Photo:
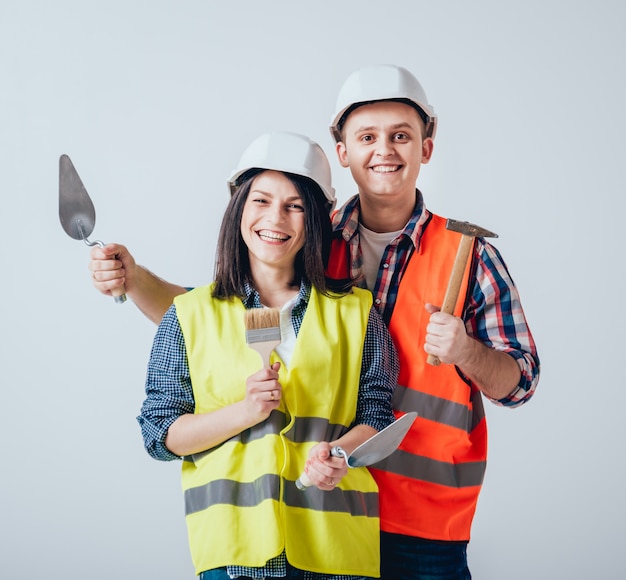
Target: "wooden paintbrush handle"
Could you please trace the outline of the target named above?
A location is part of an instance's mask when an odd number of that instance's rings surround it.
[[[265,369],[270,367],[270,357],[272,352],[280,343],[280,341],[268,341],[266,342],[251,343],[247,346],[259,353],[263,363]]]

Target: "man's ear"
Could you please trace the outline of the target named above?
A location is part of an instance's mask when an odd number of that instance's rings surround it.
[[[335,145],[338,161],[342,167],[347,168],[349,167],[346,145],[341,141]]]
[[[434,140],[430,137],[428,137],[422,141],[422,155],[421,164],[427,164],[430,160],[433,152],[434,146]]]

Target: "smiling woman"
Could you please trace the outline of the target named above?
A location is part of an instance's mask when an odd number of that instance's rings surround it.
[[[349,452],[395,420],[390,403],[398,372],[398,359],[386,327],[372,305],[371,293],[326,277],[332,234],[329,214],[335,203],[328,162],[320,146],[303,136],[286,132],[261,136],[248,147],[230,181],[231,197],[219,231],[215,283],[178,296],[159,324],[149,363],[145,399],[139,419],[147,451],[157,460],[185,459],[182,470],[188,531],[195,568],[202,580],[236,577],[342,578],[378,576],[380,563],[377,485],[365,467],[348,470],[344,461],[329,454],[335,444]],[[245,312],[262,306],[280,309],[281,342],[270,356],[270,367],[259,369],[258,355],[246,345]],[[304,469],[313,486],[301,491],[295,483]]]
[[[261,296],[261,300],[268,306],[282,306],[291,297],[280,294],[276,295],[269,287],[267,291],[261,291],[262,287],[270,285],[270,280],[279,287],[289,286],[295,282],[295,257],[304,245],[305,225],[303,201],[294,185],[286,175],[275,171],[265,171],[258,175],[253,181],[244,205],[241,222],[241,235],[247,247],[254,283]],[[294,287],[293,296],[298,291]]]

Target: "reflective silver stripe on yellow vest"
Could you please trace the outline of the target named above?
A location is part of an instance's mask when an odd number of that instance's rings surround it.
[[[340,437],[345,431],[345,426],[338,424],[330,424],[328,420],[317,417],[294,417],[294,423],[288,432],[284,433],[285,437],[294,442],[317,442],[325,440],[331,441]],[[264,422],[232,437],[228,441],[238,441],[242,443],[247,443],[271,433],[278,434],[287,423],[287,418],[281,410],[274,410]],[[209,450],[183,458],[187,461],[195,462],[214,450]]]
[[[262,566],[285,549],[289,562],[295,567],[320,573],[377,576],[379,569],[379,528],[377,487],[366,468],[352,469],[332,493],[310,488],[303,492],[296,489],[295,482],[303,467],[310,447],[321,440],[333,440],[348,429],[355,416],[363,344],[371,302],[370,292],[357,291],[341,298],[325,297],[313,289],[297,339],[289,368],[282,364],[280,373],[283,395],[280,407],[265,421],[211,449],[187,458],[183,465],[183,486],[191,551],[197,573],[225,565]],[[261,368],[260,358],[245,344],[244,307],[240,300],[226,301],[212,299],[209,287],[203,287],[177,298],[175,304],[186,345],[197,413],[209,412],[244,399],[246,378]]]

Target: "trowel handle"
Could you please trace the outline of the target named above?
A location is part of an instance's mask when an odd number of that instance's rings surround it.
[[[123,285],[120,287],[115,289],[111,292],[114,299],[115,303],[121,304],[125,302],[127,299],[125,292],[125,287]],[[86,245],[90,246],[98,245],[99,247],[103,247],[106,245],[100,240],[91,241],[86,238],[82,238]]]
[[[112,295],[114,299],[115,303],[121,304],[125,302],[127,299],[124,286],[119,287],[121,288],[117,288],[112,291]]]
[[[305,472],[303,471],[299,478],[295,482],[296,487],[300,490],[304,490],[309,487],[313,485],[313,483]],[[331,455],[337,457],[343,457],[348,465],[348,458],[346,452],[339,446],[333,446],[331,449]]]
[[[331,449],[331,455],[337,457],[342,457],[345,461],[348,468],[352,468],[352,467],[349,462],[349,458],[348,454],[344,451],[342,447],[338,446],[333,446]]]

